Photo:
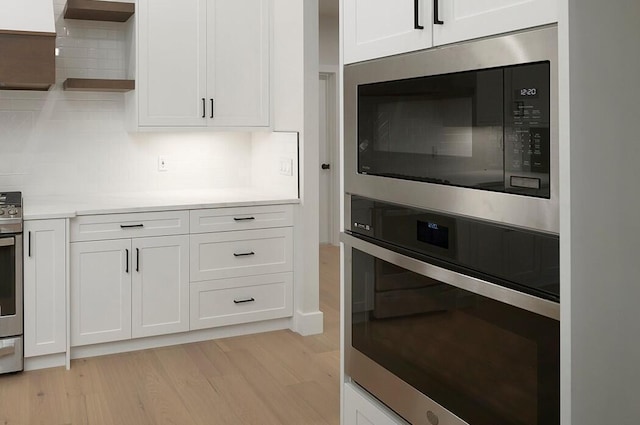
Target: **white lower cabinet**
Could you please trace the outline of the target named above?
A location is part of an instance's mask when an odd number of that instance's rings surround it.
[[[77,346],[121,340],[131,338],[131,266],[130,261],[131,239],[82,242],[71,243],[71,346]]]
[[[132,253],[135,253],[135,267],[132,273],[132,337],[141,337],[189,331],[189,237],[185,235],[175,236],[137,239],[132,240]]]
[[[293,208],[289,205],[273,205],[199,210],[191,211],[190,222],[190,270],[190,329],[200,329],[288,317],[293,314]]]
[[[67,333],[66,318],[66,219],[52,219],[50,220],[29,220],[24,222],[24,321],[24,351],[25,357],[32,357],[66,352]]]
[[[132,338],[187,331],[189,326],[188,255],[188,235],[78,242],[71,243],[71,345],[78,346],[122,340]]]
[[[292,298],[293,273],[279,273],[200,282],[192,282],[191,287],[191,329],[198,329],[286,317],[292,315]]]
[[[163,335],[201,329],[289,317],[293,315],[293,211],[290,205],[260,206],[82,216],[70,220],[71,347],[75,347]]]
[[[342,425],[404,425],[407,423],[399,418],[391,412],[363,390],[353,384],[347,383],[343,385],[344,395],[343,418]]]
[[[191,281],[198,281],[273,273],[287,272],[292,270],[293,258],[293,235],[291,226],[282,228],[260,229],[229,232],[205,233],[191,236]]]

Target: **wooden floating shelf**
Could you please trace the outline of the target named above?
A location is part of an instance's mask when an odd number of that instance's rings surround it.
[[[69,78],[62,84],[65,91],[90,91],[113,92],[126,92],[135,89],[135,80],[102,79]]]
[[[135,3],[129,3],[109,1],[89,0],[67,0],[64,12],[64,19],[75,19],[101,21],[125,22],[135,13]]]

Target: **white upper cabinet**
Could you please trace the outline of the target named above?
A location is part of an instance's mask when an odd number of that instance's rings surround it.
[[[433,26],[433,33],[434,45],[439,45],[513,31],[556,22],[558,13],[556,0],[434,0],[439,2],[439,19],[444,23]]]
[[[498,34],[556,22],[557,18],[557,3],[553,0],[343,0],[344,50],[344,60],[346,64],[418,50],[440,45]]]
[[[428,0],[351,0],[344,0],[344,53],[345,63],[349,63],[416,50],[432,47],[432,8]]]
[[[137,45],[138,65],[137,87],[138,95],[138,122],[140,126],[203,126],[203,99],[206,95],[205,41],[206,37],[206,1],[202,0],[140,0],[136,16],[138,24],[138,41]]]
[[[268,127],[270,123],[270,0],[154,0],[140,0],[136,15],[138,20],[137,43],[138,60],[137,85],[137,125],[143,127]]]
[[[270,89],[270,20],[269,1],[261,0],[216,0],[207,2],[207,71],[208,125],[227,127],[269,126]]]

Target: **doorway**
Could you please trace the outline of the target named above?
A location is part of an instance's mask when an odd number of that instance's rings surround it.
[[[319,165],[320,169],[319,192],[319,222],[320,244],[339,245],[339,178],[340,172],[339,167],[337,123],[337,74],[333,72],[320,72],[319,77]]]

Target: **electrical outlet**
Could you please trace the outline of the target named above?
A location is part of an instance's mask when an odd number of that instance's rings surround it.
[[[160,155],[162,156],[158,156],[158,171],[168,171],[168,162],[167,157]]]
[[[293,174],[293,160],[290,158],[280,158],[279,163],[279,173],[282,175],[288,176],[292,176]]]

